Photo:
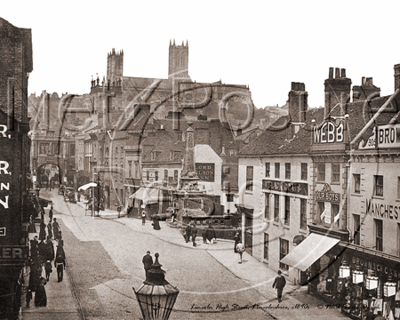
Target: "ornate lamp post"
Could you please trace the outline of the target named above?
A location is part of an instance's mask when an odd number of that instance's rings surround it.
[[[142,313],[143,319],[148,320],[152,319],[165,320],[169,319],[173,307],[176,301],[179,291],[177,288],[168,283],[165,279],[165,271],[161,269],[161,266],[158,261],[159,254],[157,252],[155,255],[156,260],[152,267],[148,272],[148,276],[141,286],[137,291],[133,288]]]

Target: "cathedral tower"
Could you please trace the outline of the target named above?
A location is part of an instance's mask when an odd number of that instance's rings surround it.
[[[114,47],[110,53],[108,53],[107,62],[107,80],[110,80],[111,82],[115,81],[119,79],[123,76],[123,60],[124,54],[122,49],[119,53],[116,53]]]
[[[174,77],[183,78],[189,78],[188,71],[188,41],[186,41],[186,46],[182,40],[182,45],[175,45],[175,39],[172,45],[170,41],[169,50],[169,63],[168,78],[170,79]]]

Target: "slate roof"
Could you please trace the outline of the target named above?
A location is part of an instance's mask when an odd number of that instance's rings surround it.
[[[240,150],[239,155],[244,156],[274,155],[283,154],[306,154],[310,152],[312,135],[312,129],[311,122],[314,118],[317,125],[322,125],[324,118],[324,108],[314,108],[307,110],[305,124],[294,136],[292,129],[289,124],[289,116],[285,116],[278,119],[274,124],[246,146]],[[390,96],[374,98],[369,104],[365,101],[356,101],[348,104],[343,110],[336,108],[331,111],[331,117],[343,116],[347,113],[349,115],[348,122],[349,144],[365,126],[380,107],[388,100]],[[376,118],[375,125],[383,125],[388,123],[396,114],[400,109],[400,93],[389,106]],[[358,148],[359,141],[363,140],[366,141],[373,134],[373,123],[351,148]]]

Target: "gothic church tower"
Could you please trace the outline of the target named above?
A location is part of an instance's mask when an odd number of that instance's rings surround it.
[[[174,78],[189,78],[188,71],[188,53],[189,55],[188,48],[188,40],[185,46],[183,40],[181,46],[175,44],[175,39],[172,45],[170,40],[169,51],[169,64],[168,77],[169,79]]]
[[[124,54],[122,49],[119,53],[116,53],[114,48],[113,47],[112,52],[108,53],[107,60],[107,80],[110,80],[111,82],[115,81],[119,79],[123,76],[123,60]]]

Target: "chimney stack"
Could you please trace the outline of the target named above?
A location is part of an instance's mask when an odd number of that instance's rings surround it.
[[[305,122],[306,113],[308,104],[307,102],[308,98],[308,94],[305,90],[305,83],[291,82],[291,90],[289,93],[289,114],[292,122],[297,123],[301,122]]]
[[[333,68],[329,68],[329,78],[325,80],[324,84],[325,86],[325,117],[328,117],[332,115],[331,112],[334,107],[335,109],[335,115],[340,114],[344,112],[344,106],[348,101],[350,96],[351,86],[351,79],[347,78],[345,69],[335,68],[335,78],[331,77],[331,75],[333,72]],[[342,112],[340,112],[342,108]]]
[[[360,86],[353,86],[353,101],[370,99],[378,97],[380,97],[380,88],[373,85],[373,78],[371,77],[362,77],[361,84]]]
[[[338,78],[336,79],[340,78],[340,68],[335,68],[335,78]]]

